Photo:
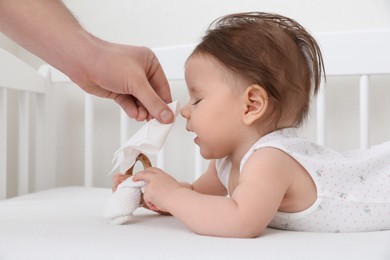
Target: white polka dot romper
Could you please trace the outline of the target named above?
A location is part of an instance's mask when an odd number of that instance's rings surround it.
[[[286,128],[271,133],[261,138],[254,144],[241,161],[240,171],[248,158],[258,149],[269,147],[280,149],[292,157],[304,167],[311,176],[317,188],[317,199],[313,205],[304,211],[293,213],[277,212],[269,226],[276,228],[297,231],[328,232],[353,232],[386,230],[390,229],[390,141],[366,150],[357,150],[349,152],[340,153],[318,145],[306,139],[297,136],[295,128]],[[219,177],[222,183],[227,187],[230,170],[228,159],[224,158],[216,162]]]

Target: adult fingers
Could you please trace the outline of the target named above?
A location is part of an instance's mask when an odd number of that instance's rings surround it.
[[[168,103],[172,102],[172,98],[168,81],[164,72],[156,56],[154,56],[154,57],[151,70],[152,74],[148,74],[147,76],[151,86],[158,95],[164,102]]]
[[[173,114],[166,104],[172,102],[172,98],[168,81],[160,64],[157,58],[153,52],[149,50],[146,66],[145,73],[146,79],[141,85],[136,87],[133,91],[134,96],[141,102],[152,116],[156,118],[163,123],[171,123],[173,120]]]
[[[128,94],[119,94],[105,89],[99,86],[95,85],[90,85],[86,86],[82,86],[82,89],[86,92],[93,95],[100,97],[113,99],[118,105],[120,105],[125,112],[129,117],[137,120],[138,121],[143,121],[149,117],[147,110],[143,107],[141,103],[137,102],[137,101],[132,95]]]
[[[131,95],[127,95],[121,94],[119,95],[117,95],[114,99],[117,104],[120,105],[127,115],[131,118],[136,118],[138,113],[138,112],[134,99]]]
[[[145,107],[144,107],[142,103],[140,103],[137,99],[136,102],[135,101],[138,111],[138,113],[136,119],[138,121],[143,121],[148,118],[149,114]]]
[[[172,112],[167,105],[159,96],[154,90],[151,86],[147,80],[146,80],[134,89],[133,94],[143,105],[146,109],[151,115],[162,123],[169,123],[173,122],[174,116]]]
[[[144,120],[149,118],[149,114],[145,107],[137,100],[135,100],[133,96],[129,95],[117,95],[117,96],[114,100],[118,103],[129,117],[137,120],[138,121],[144,121]]]

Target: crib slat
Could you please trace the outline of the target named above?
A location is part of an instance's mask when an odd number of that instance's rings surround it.
[[[0,87],[0,200],[5,199],[7,195],[7,123],[7,89],[3,88]]]
[[[128,132],[129,126],[128,117],[126,113],[125,113],[123,109],[120,109],[120,144],[121,146],[125,144],[129,137],[128,136]]]
[[[29,183],[30,153],[30,135],[29,137],[30,129],[30,118],[29,113],[30,109],[30,98],[29,93],[24,91],[19,91],[19,132],[18,155],[18,194],[21,195],[29,193]]]
[[[360,111],[360,147],[361,149],[365,149],[369,148],[369,76],[367,75],[362,75],[360,78],[359,87],[360,93],[359,98],[360,96],[360,103],[359,107]]]
[[[325,89],[324,78],[322,78],[319,90],[317,97],[317,143],[320,145],[325,145],[326,141],[326,93]]]
[[[35,95],[35,106],[33,110],[35,117],[34,131],[35,133],[34,137],[35,141],[34,153],[35,171],[35,183],[34,188],[37,190],[42,190],[46,188],[53,187],[45,185],[46,183],[50,183],[51,178],[55,177],[55,168],[50,171],[46,170],[49,165],[53,164],[53,160],[55,160],[55,157],[51,151],[49,153],[49,144],[54,146],[53,140],[48,132],[46,127],[47,121],[46,122],[47,117],[45,109],[45,95]]]
[[[92,96],[88,94],[85,94],[85,132],[84,137],[85,135],[85,140],[84,147],[85,151],[84,155],[85,159],[84,172],[84,185],[87,187],[92,187],[93,185],[93,124],[94,120],[93,107],[93,103]]]
[[[56,88],[51,84],[52,72],[47,65],[39,70],[40,75],[45,78],[45,89],[44,93],[30,94],[33,99],[31,111],[33,111],[35,120],[31,127],[34,127],[33,133],[34,147],[33,154],[31,158],[34,162],[34,190],[38,191],[51,188],[56,187],[57,175],[57,156],[58,148],[57,144],[58,140],[56,136],[58,126],[57,121],[59,119],[58,115],[59,110],[57,106],[58,102],[56,91]]]

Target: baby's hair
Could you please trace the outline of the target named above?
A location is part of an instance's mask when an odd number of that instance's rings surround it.
[[[238,76],[251,84],[257,84],[264,88],[268,94],[273,117],[272,121],[277,128],[280,119],[292,119],[296,126],[302,124],[308,113],[311,95],[318,92],[321,79],[321,75],[324,71],[323,59],[319,46],[313,37],[298,23],[290,18],[275,14],[255,12],[228,15],[215,20],[210,26],[205,35],[192,54],[200,53],[212,55],[219,62]]]

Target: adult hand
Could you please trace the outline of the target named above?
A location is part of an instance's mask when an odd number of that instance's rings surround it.
[[[99,39],[95,39],[94,47],[86,58],[87,61],[85,66],[87,73],[78,70],[69,75],[74,82],[87,92],[94,95],[115,100],[131,118],[141,121],[146,119],[157,118],[160,122],[169,123],[173,121],[173,115],[165,103],[172,102],[168,81],[156,56],[149,48],[134,46],[116,44],[103,41]]]
[[[159,63],[154,53],[149,48],[115,44],[104,41],[88,33],[78,22],[72,14],[60,0],[37,0],[33,1],[17,0],[0,0],[0,31],[68,76],[83,89],[87,92],[99,96],[114,99],[130,117],[140,121],[154,117],[163,123],[171,123],[174,118],[173,114],[165,103],[171,102],[171,96],[167,80]]]

